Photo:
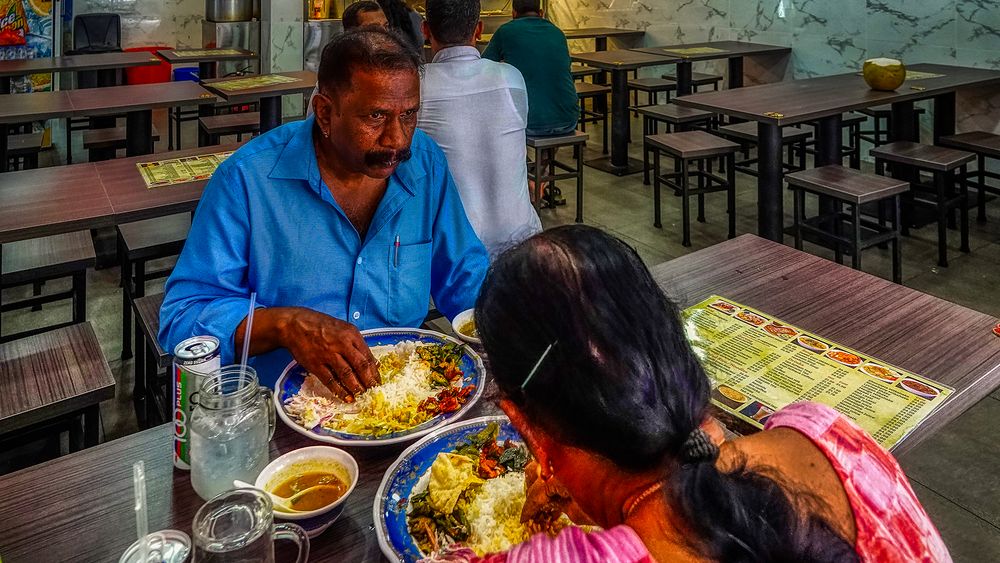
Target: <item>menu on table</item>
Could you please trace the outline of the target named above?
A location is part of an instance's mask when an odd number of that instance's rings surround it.
[[[663,49],[667,52],[683,56],[688,56],[712,54],[723,53],[727,50],[710,47],[691,47],[689,48]]]
[[[925,72],[906,70],[906,81],[920,80],[943,77],[943,74]]]
[[[793,402],[812,401],[828,405],[852,420],[869,433],[884,447],[891,449],[947,399],[953,389],[781,321],[771,316],[723,297],[714,295],[682,312],[686,335],[712,383],[712,403],[723,415],[724,421],[760,430],[775,411]]]
[[[188,57],[219,56],[220,55],[240,55],[244,54],[243,51],[236,49],[210,49],[206,50],[176,50],[172,51],[174,56],[183,58]]]
[[[236,91],[249,89],[273,85],[297,82],[301,81],[300,78],[278,75],[258,75],[210,83],[211,87],[219,90]]]
[[[148,189],[212,178],[211,177],[215,170],[233,151],[226,152],[192,156],[159,161],[137,163],[136,165]]]

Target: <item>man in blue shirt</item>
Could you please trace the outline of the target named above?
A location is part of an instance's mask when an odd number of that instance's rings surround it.
[[[398,36],[383,29],[363,28],[337,37],[325,47],[319,71],[320,92],[314,100],[315,117],[279,128],[248,143],[220,165],[202,196],[187,242],[166,287],[159,338],[167,351],[192,335],[212,335],[220,339],[223,365],[233,362],[243,343],[250,292],[257,292],[258,306],[253,323],[250,348],[261,383],[271,386],[292,357],[347,401],[379,381],[375,363],[358,330],[390,326],[419,326],[426,315],[430,296],[449,319],[473,305],[489,264],[485,249],[470,226],[441,148],[417,128],[420,59]]]

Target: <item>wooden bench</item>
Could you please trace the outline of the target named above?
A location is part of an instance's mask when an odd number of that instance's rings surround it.
[[[253,134],[259,132],[260,116],[259,112],[241,112],[212,116],[201,117],[198,121],[200,129],[208,138],[211,145],[219,145],[221,136],[226,135],[237,135],[237,140],[241,142],[243,134]]]
[[[892,275],[894,283],[902,283],[901,266],[899,196],[910,189],[907,182],[865,173],[840,165],[828,165],[786,175],[785,178],[794,196],[794,214],[793,227],[795,238],[795,249],[802,250],[803,232],[816,235],[833,243],[836,262],[842,263],[844,245],[852,255],[852,268],[861,270],[861,251],[876,245],[892,243]],[[835,203],[831,212],[807,219],[805,208],[805,193],[829,197]],[[878,203],[880,211],[878,223],[864,219],[861,214],[862,206],[869,203]],[[891,209],[891,226],[886,226],[885,208]],[[851,214],[845,214],[842,210],[843,203],[851,206]],[[849,235],[842,236],[842,226],[846,220]]]
[[[27,133],[11,135],[8,136],[8,150],[7,154],[9,163],[7,170],[31,169],[38,169],[39,155],[42,147],[43,133],[39,132],[37,133]]]
[[[1,337],[0,341],[13,340],[86,320],[86,270],[95,266],[96,258],[94,246],[88,230],[57,235],[3,244],[1,285],[3,289],[29,285],[33,285],[33,297],[0,305],[0,311],[5,312],[27,308],[38,310],[47,303],[69,299],[73,301],[72,320],[52,326],[33,329]],[[43,282],[66,277],[72,277],[72,286],[70,290],[42,296]]]
[[[100,152],[104,152],[126,148],[126,140],[127,134],[126,127],[114,127],[94,129],[88,129],[84,131],[82,136],[83,142],[83,148],[89,151],[89,161],[107,160],[100,156]],[[152,128],[152,140],[157,143],[160,139],[159,133],[154,125]]]
[[[172,409],[169,390],[170,386],[170,368],[173,358],[171,354],[162,349],[158,340],[159,322],[159,313],[164,297],[163,293],[139,297],[132,302],[136,321],[135,376],[133,394],[140,428],[147,428],[169,420]],[[161,377],[161,370],[166,370],[167,376]]]

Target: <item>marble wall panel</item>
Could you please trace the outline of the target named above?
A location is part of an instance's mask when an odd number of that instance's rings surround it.
[[[184,48],[201,46],[202,23],[205,11],[205,4],[203,0],[78,0],[74,5],[74,15],[100,12],[120,14],[122,23],[122,48],[143,46],[160,45]]]

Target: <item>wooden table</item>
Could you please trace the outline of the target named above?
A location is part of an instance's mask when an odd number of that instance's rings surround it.
[[[212,49],[207,48],[203,49],[169,49],[156,51],[158,55],[173,65],[198,62],[199,68],[199,80],[215,78],[217,74],[217,63],[224,61],[257,60],[259,56],[256,52],[244,49],[228,48],[218,48]]]
[[[90,322],[82,322],[77,324],[0,344],[0,422],[0,436],[14,432],[33,428],[62,419],[83,417],[83,447],[89,447],[98,445],[100,424],[99,402],[114,398],[115,382]]]
[[[113,52],[115,53],[86,54],[30,59],[0,61],[0,94],[10,94],[10,81],[12,77],[30,74],[58,72],[75,72],[114,69],[141,66],[152,66],[162,63],[160,59],[146,52]]]
[[[607,51],[608,38],[623,39],[636,39],[641,38],[645,35],[645,31],[606,27],[588,27],[586,28],[577,28],[562,30],[567,40],[582,39],[587,39],[591,38],[595,39],[595,51]]]
[[[656,279],[681,306],[691,305],[715,292],[778,316],[797,325],[956,387],[956,394],[907,438],[896,453],[910,450],[1000,384],[1000,340],[989,332],[994,318],[751,235],[746,235],[654,267]],[[10,562],[38,559],[40,537],[45,537],[44,554],[54,560],[114,560],[134,539],[130,464],[142,458],[146,465],[151,530],[174,528],[190,533],[193,515],[202,502],[192,490],[187,472],[174,470],[170,461],[171,426],[164,425],[0,478],[0,515],[0,555]],[[360,464],[361,478],[338,523],[312,541],[311,561],[382,561],[371,520],[374,494],[388,466],[406,445],[377,448],[349,448]],[[271,446],[271,456],[314,443],[280,425]],[[496,388],[492,383],[469,417],[495,413]]]
[[[291,94],[310,94],[316,85],[316,73],[309,71],[295,71],[284,73],[277,73],[273,75],[255,75],[244,77],[248,79],[266,76],[283,76],[296,79],[296,81],[237,90],[217,88],[215,84],[235,80],[231,77],[202,81],[203,85],[229,103],[236,104],[259,102],[260,110],[260,130],[261,134],[281,125],[281,96]]]
[[[938,74],[943,76],[907,81],[895,92],[872,91],[857,73],[851,73],[747,87],[736,90],[693,94],[675,99],[676,104],[741,118],[758,122],[758,152],[759,156],[758,185],[758,235],[780,242],[783,236],[783,211],[780,127],[817,120],[816,135],[817,147],[815,166],[841,163],[841,115],[845,112],[890,103],[892,108],[890,140],[919,140],[913,117],[913,101],[932,97],[934,101],[934,141],[955,131],[955,93],[959,88],[1000,83],[1000,71],[933,64],[918,64],[907,67],[911,71]]]
[[[677,58],[631,50],[614,50],[572,54],[571,59],[575,62],[582,63],[611,73],[611,153],[609,157],[603,157],[586,161],[588,166],[620,176],[639,172],[643,170],[642,161],[628,156],[629,129],[628,100],[628,72],[646,66],[655,66],[677,62]]]
[[[743,87],[743,64],[745,56],[766,55],[778,55],[791,53],[791,47],[776,46],[738,41],[710,41],[708,42],[638,48],[634,50],[648,53],[676,57],[680,59],[676,64],[677,80],[677,96],[684,96],[692,93],[691,75],[693,62],[728,58],[728,89]],[[691,49],[705,50],[701,52],[684,52]]]

